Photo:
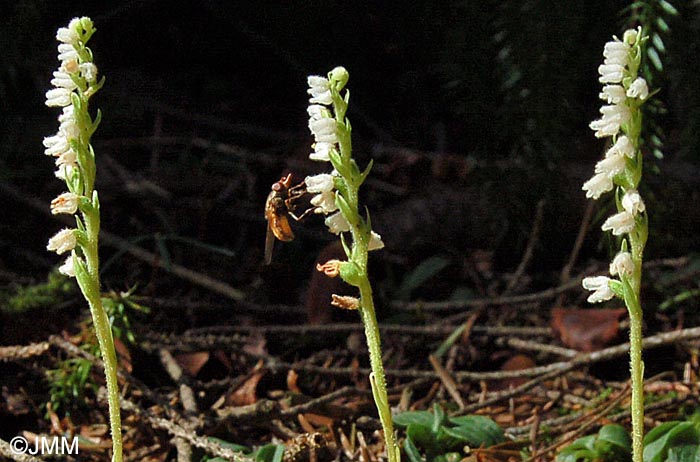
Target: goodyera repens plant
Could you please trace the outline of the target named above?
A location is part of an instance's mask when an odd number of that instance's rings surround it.
[[[62,230],[49,240],[47,250],[54,251],[58,254],[70,253],[58,270],[63,274],[75,278],[89,305],[104,364],[108,396],[109,414],[113,443],[113,462],[122,462],[122,443],[117,375],[117,361],[109,319],[101,301],[98,252],[98,237],[100,226],[100,207],[97,192],[94,188],[96,169],[94,152],[89,140],[100,122],[100,111],[93,120],[89,113],[89,99],[103,86],[104,78],[98,80],[92,53],[86,45],[95,30],[91,18],[84,17],[71,20],[68,26],[57,30],[59,69],[53,73],[51,84],[55,87],[46,93],[46,105],[52,107],[62,107],[62,113],[58,118],[60,125],[57,134],[44,139],[45,154],[54,157],[57,168],[55,175],[66,183],[68,191],[61,194],[51,202],[51,213],[74,215],[77,227]]]
[[[384,246],[380,236],[372,231],[369,212],[365,210],[365,218],[359,212],[359,188],[367,176],[372,166],[371,162],[362,172],[352,157],[350,121],[345,117],[349,99],[349,90],[343,90],[350,76],[344,67],[338,67],[329,72],[328,77],[312,76],[308,78],[310,101],[308,109],[310,129],[315,138],[314,151],[309,155],[312,160],[329,162],[333,168],[332,172],[309,176],[305,180],[307,191],[315,195],[311,200],[316,212],[326,215],[325,222],[331,232],[340,236],[348,261],[332,260],[317,266],[318,270],[331,277],[339,276],[347,283],[359,289],[360,298],[332,294],[332,304],[345,309],[358,310],[364,325],[371,365],[370,383],[380,419],[383,426],[388,462],[400,462],[400,454],[394,434],[392,417],[386,390],[386,382],[382,359],[379,332],[367,268],[368,252]],[[353,241],[348,243],[345,237],[349,231]]]
[[[607,219],[602,226],[603,231],[610,231],[616,236],[620,236],[620,251],[611,262],[609,271],[612,278],[605,276],[588,277],[583,280],[583,288],[593,291],[587,300],[592,303],[603,302],[618,297],[624,300],[630,315],[630,353],[632,392],[633,461],[642,462],[643,414],[642,312],[640,292],[643,251],[648,237],[648,220],[645,205],[638,191],[642,173],[643,156],[641,150],[642,104],[650,97],[646,81],[637,75],[642,55],[642,46],[646,39],[639,28],[624,32],[622,40],[615,38],[604,46],[604,63],[599,67],[600,81],[604,85],[599,97],[607,103],[601,107],[602,118],[589,124],[597,137],[612,137],[612,144],[605,154],[605,158],[597,163],[594,176],[583,185],[587,197],[597,199],[604,193],[614,190],[617,213]]]

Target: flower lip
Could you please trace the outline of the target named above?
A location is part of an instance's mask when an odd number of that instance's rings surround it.
[[[610,286],[610,278],[603,276],[597,276],[593,277],[587,277],[583,279],[582,283],[583,289],[594,291],[588,298],[587,301],[590,303],[598,303],[612,299],[615,295]]]
[[[597,199],[604,193],[612,190],[613,186],[613,182],[611,177],[607,175],[602,173],[598,173],[592,178],[586,182],[584,184],[582,188],[586,193],[586,197],[589,198]]]
[[[68,192],[60,194],[60,195],[51,201],[51,213],[55,215],[58,214],[74,214],[77,212],[79,200],[79,196],[71,192]]]
[[[645,212],[645,205],[640,195],[637,190],[628,190],[625,194],[622,199],[622,206],[625,211],[634,216],[638,215],[640,213]]]
[[[74,249],[77,244],[77,237],[76,239],[75,229],[64,229],[60,231],[50,239],[47,246],[47,250],[55,252],[60,255],[66,252]]]
[[[609,270],[611,275],[616,276],[616,275],[623,276],[631,275],[634,271],[635,265],[631,255],[629,252],[619,252],[614,258],[610,265]]]
[[[624,210],[608,218],[602,225],[602,230],[605,231],[611,230],[613,235],[619,235],[631,232],[634,228],[635,224],[635,220],[634,215]]]

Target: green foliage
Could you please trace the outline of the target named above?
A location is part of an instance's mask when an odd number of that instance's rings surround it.
[[[700,413],[696,413],[684,421],[672,421],[664,423],[650,431],[644,438],[643,462],[700,462]],[[602,426],[597,435],[589,435],[578,439],[559,453],[556,460],[560,462],[626,462],[631,460],[631,439],[629,434],[622,426],[615,424]]]
[[[409,300],[412,292],[422,286],[428,281],[439,273],[450,264],[450,261],[442,257],[434,256],[423,261],[419,264],[409,273],[405,276],[398,289],[395,298],[399,300]]]
[[[643,29],[643,33],[649,37],[644,46],[643,54],[644,58],[640,66],[639,72],[646,80],[650,88],[658,88],[668,83],[664,74],[664,64],[661,58],[666,54],[667,48],[665,42],[670,34],[670,24],[673,17],[678,15],[678,10],[669,2],[665,0],[637,0],[631,4],[625,12],[629,12],[626,27],[633,28],[640,24]],[[657,158],[662,158],[663,140],[665,136],[661,124],[661,118],[668,112],[661,98],[657,96],[649,101],[643,108],[644,116],[644,126],[642,131],[645,135],[644,142]]]
[[[62,411],[69,415],[71,410],[88,407],[85,399],[87,391],[97,392],[98,387],[91,375],[92,367],[92,363],[88,360],[84,358],[70,358],[59,362],[56,369],[47,370],[46,375],[50,383],[49,392],[49,401],[46,406],[47,410],[46,419],[51,411],[56,412]],[[88,345],[94,355],[98,352],[97,345]]]
[[[47,282],[38,284],[14,287],[9,293],[0,294],[0,310],[4,311],[10,314],[17,313],[22,313],[31,310],[37,309],[54,308],[62,303],[66,301],[68,295],[74,293],[74,284],[67,278],[56,271],[49,274]]]
[[[209,437],[209,440],[219,443],[223,447],[239,453],[244,457],[254,460],[257,462],[281,462],[284,454],[285,446],[278,444],[269,444],[259,447],[256,451],[251,451],[248,447],[229,442],[224,440],[212,437]],[[201,460],[201,462],[227,462],[228,460],[221,457],[216,457],[212,458],[205,455]]]
[[[631,461],[632,457],[631,450],[631,437],[624,427],[616,424],[610,424],[602,427],[597,435],[590,435],[578,439],[561,451],[557,456],[556,461],[561,462],[626,462]]]
[[[664,423],[655,428],[646,435],[644,439],[644,462],[669,462],[673,461],[684,462],[697,462],[700,458],[700,414],[696,413],[685,421],[673,421]]]
[[[49,410],[56,412],[63,410],[67,414],[76,409],[86,407],[86,392],[91,391],[95,393],[98,387],[92,374],[92,364],[89,360],[82,358],[71,358],[59,361],[55,369],[47,370],[46,376],[49,383],[49,400],[47,404],[47,419]],[[135,344],[136,340],[129,317],[129,311],[148,313],[150,309],[137,303],[134,299],[133,288],[127,292],[118,293],[110,292],[102,299],[104,307],[107,311],[114,335],[125,343]],[[94,356],[100,356],[100,351],[96,341],[93,324],[84,325],[83,337],[86,339],[80,347]],[[58,277],[70,284],[70,280],[58,274]]]
[[[128,291],[119,293],[113,292],[108,293],[107,296],[102,298],[103,305],[108,315],[109,319],[114,335],[121,340],[133,344],[137,343],[132,329],[132,325],[129,316],[128,311],[140,312],[146,314],[150,313],[150,309],[136,302],[135,298],[133,294],[135,287]]]
[[[447,417],[443,409],[436,404],[432,412],[426,411],[410,411],[399,414],[394,417],[394,423],[398,426],[406,428],[406,437],[404,441],[404,449],[411,462],[450,462],[459,460],[463,457],[461,452],[464,446],[475,447],[489,447],[504,441],[503,430],[490,418],[477,415],[472,415],[457,417]]]

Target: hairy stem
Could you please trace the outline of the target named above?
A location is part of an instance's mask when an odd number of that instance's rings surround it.
[[[375,312],[371,286],[366,276],[359,287],[361,299],[360,312],[365,329],[366,339],[368,347],[372,372],[370,379],[373,395],[383,429],[388,460],[390,462],[400,462],[400,453],[395,438],[391,410],[386,389],[386,379],[382,359],[380,335]]]
[[[99,211],[95,211],[84,215],[89,244],[83,249],[89,276],[88,280],[85,285],[81,284],[80,288],[89,304],[95,330],[104,364],[104,368],[107,390],[110,426],[112,435],[113,451],[112,462],[122,462],[122,441],[117,370],[118,365],[110,322],[101,300],[99,277],[99,262],[97,245],[99,229]]]

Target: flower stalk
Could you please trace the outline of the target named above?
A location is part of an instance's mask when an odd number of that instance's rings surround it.
[[[395,438],[391,410],[386,389],[386,380],[382,359],[380,336],[368,272],[368,252],[384,247],[380,236],[372,230],[368,210],[362,217],[359,206],[359,189],[370,171],[372,163],[362,172],[352,157],[351,126],[346,116],[349,99],[349,91],[343,91],[349,77],[348,71],[340,66],[329,72],[328,77],[312,76],[308,78],[310,101],[308,109],[310,129],[315,138],[314,150],[309,159],[331,163],[334,171],[305,178],[307,191],[316,195],[310,200],[317,213],[326,215],[325,222],[331,232],[340,236],[348,261],[332,260],[316,268],[330,277],[340,276],[345,282],[359,289],[359,298],[333,295],[333,304],[344,309],[357,309],[364,325],[372,372],[369,376],[373,395],[383,429],[388,462],[400,462],[400,452]],[[345,238],[348,232],[352,238],[349,244]]]
[[[648,219],[646,207],[638,191],[643,171],[643,158],[641,148],[642,111],[640,106],[651,96],[646,81],[637,75],[642,56],[642,46],[646,39],[639,28],[626,31],[622,40],[615,38],[604,46],[604,64],[599,67],[600,81],[604,86],[599,98],[607,102],[601,109],[602,118],[589,124],[597,137],[612,137],[613,145],[606,153],[605,158],[596,165],[594,176],[583,185],[587,197],[597,199],[604,193],[614,190],[617,213],[607,219],[602,226],[602,231],[611,231],[613,235],[620,236],[620,250],[610,265],[610,275],[618,278],[604,276],[588,277],[583,280],[583,287],[594,292],[587,298],[590,303],[604,302],[615,297],[623,299],[628,310],[630,319],[630,364],[632,391],[631,405],[633,462],[643,462],[644,408],[642,342],[642,310],[640,295],[643,255],[648,235]]]
[[[91,18],[84,17],[71,20],[68,26],[58,29],[57,34],[59,59],[61,63],[51,82],[54,87],[46,93],[46,105],[50,107],[62,107],[62,113],[58,119],[60,125],[57,134],[44,138],[45,154],[54,157],[57,169],[54,175],[66,183],[68,191],[61,194],[51,202],[51,213],[74,215],[76,222],[76,228],[62,230],[49,240],[47,250],[60,254],[71,252],[59,269],[62,274],[76,278],[82,293],[89,305],[104,365],[113,447],[113,462],[122,462],[122,442],[117,373],[117,360],[110,322],[102,302],[100,289],[98,243],[100,227],[100,206],[97,192],[94,188],[96,172],[94,151],[89,141],[100,122],[101,114],[99,109],[94,120],[89,113],[89,99],[103,86],[104,78],[98,80],[92,52],[86,45],[95,30]]]

